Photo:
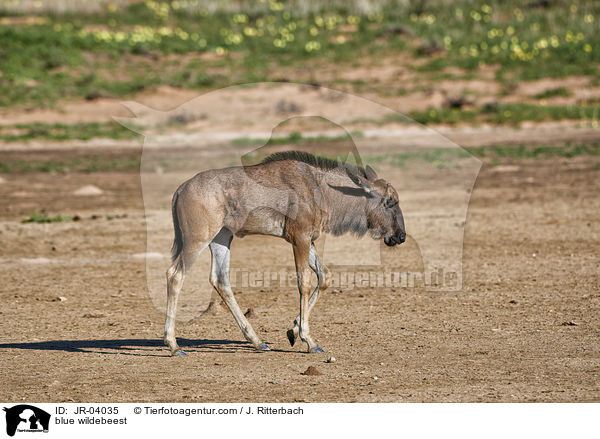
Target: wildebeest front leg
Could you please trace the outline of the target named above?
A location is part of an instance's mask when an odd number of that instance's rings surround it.
[[[238,325],[242,331],[246,339],[254,345],[256,349],[264,351],[270,350],[270,348],[258,338],[251,325],[243,314],[236,301],[230,285],[229,275],[230,253],[230,244],[233,238],[232,233],[224,227],[217,235],[210,244],[210,248],[212,257],[212,265],[210,279],[211,283],[231,312]]]
[[[311,244],[309,240],[308,242],[298,242],[294,243],[294,252],[295,262],[298,280],[298,287],[300,294],[299,335],[302,340],[308,344],[308,352],[315,353],[324,352],[314,341],[310,336],[309,321],[309,317],[311,309],[310,304],[310,297],[311,293],[310,288],[311,280],[309,258]]]
[[[326,275],[327,268],[322,264],[313,242],[311,244],[309,254],[309,265],[317,277],[317,284],[309,298],[308,311],[310,313],[318,298],[320,290],[324,290],[327,288]],[[296,340],[299,335],[300,315],[298,315],[294,321],[294,327],[287,331],[287,336],[291,346],[294,346]]]

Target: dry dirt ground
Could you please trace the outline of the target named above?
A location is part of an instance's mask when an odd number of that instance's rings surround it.
[[[600,278],[597,270],[600,241],[599,165],[596,158],[578,157],[567,159],[523,160],[508,166],[483,167],[473,189],[464,238],[464,286],[458,292],[429,292],[422,288],[332,288],[323,293],[311,316],[311,330],[326,354],[306,354],[302,343],[290,349],[285,334],[297,312],[297,292],[294,287],[236,288],[236,297],[242,309],[253,308],[252,325],[274,351],[259,354],[245,341],[229,313],[204,314],[177,326],[177,336],[189,356],[172,358],[162,343],[164,311],[152,303],[146,284],[146,231],[140,176],[138,172],[52,173],[3,174],[0,186],[0,367],[3,372],[0,400],[121,402],[138,401],[226,402],[239,401],[285,402],[524,401],[598,401],[600,397]],[[248,259],[262,266],[291,266],[291,248],[267,239],[268,247],[255,256],[260,240],[250,237],[234,241],[233,262]],[[380,165],[380,170],[399,190],[409,229],[420,221],[435,222],[435,215],[427,217],[427,206],[418,206],[406,169]],[[79,215],[80,221],[45,224],[20,223],[30,212],[45,208],[49,214]],[[413,241],[393,252],[393,259],[409,269],[420,262]],[[51,158],[55,152],[2,153],[11,159]],[[72,191],[92,183],[105,192],[96,196],[72,196]],[[320,369],[321,376],[301,375],[310,365]],[[129,149],[97,154],[130,155],[137,152]],[[437,200],[436,209],[451,208],[443,197]],[[409,215],[417,207],[426,213],[422,216]],[[324,363],[331,354],[338,360],[334,363]]]

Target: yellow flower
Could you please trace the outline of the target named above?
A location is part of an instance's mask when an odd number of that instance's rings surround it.
[[[584,47],[584,51],[589,53],[590,52],[592,51],[592,46],[589,44],[585,44]]]
[[[320,50],[321,46],[319,42],[317,41],[312,40],[308,42],[307,42],[305,46],[305,49],[307,52],[316,51]]]
[[[115,33],[115,41],[120,42],[124,41],[126,40],[128,36],[125,32],[121,31],[119,31]]]
[[[247,15],[239,13],[233,16],[233,22],[236,23],[247,23],[248,19]]]
[[[275,1],[271,1],[269,4],[269,6],[270,10],[275,11],[282,11],[284,6],[283,3]]]

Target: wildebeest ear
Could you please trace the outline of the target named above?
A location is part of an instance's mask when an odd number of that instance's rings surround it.
[[[360,187],[366,192],[370,194],[374,191],[372,187],[367,180],[357,174],[352,170],[348,168],[346,168],[346,172],[348,176],[356,185]]]
[[[373,181],[377,180],[378,177],[375,171],[368,165],[366,165],[365,170],[365,174],[366,176],[369,181]]]

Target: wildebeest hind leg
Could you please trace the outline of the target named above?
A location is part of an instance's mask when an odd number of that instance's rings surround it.
[[[230,253],[230,244],[233,238],[231,231],[223,227],[210,244],[210,248],[212,257],[212,265],[210,279],[211,283],[231,312],[238,325],[242,331],[246,339],[253,344],[256,349],[263,351],[271,350],[266,344],[260,341],[249,322],[243,314],[236,301],[230,285],[229,275]]]
[[[175,259],[167,272],[167,299],[166,318],[164,334],[164,341],[170,349],[172,356],[185,356],[186,354],[180,348],[177,343],[175,336],[175,325],[178,297],[183,285],[185,277],[185,272],[190,269],[198,255],[202,251],[207,247],[208,243],[199,243],[195,245],[187,245]]]

